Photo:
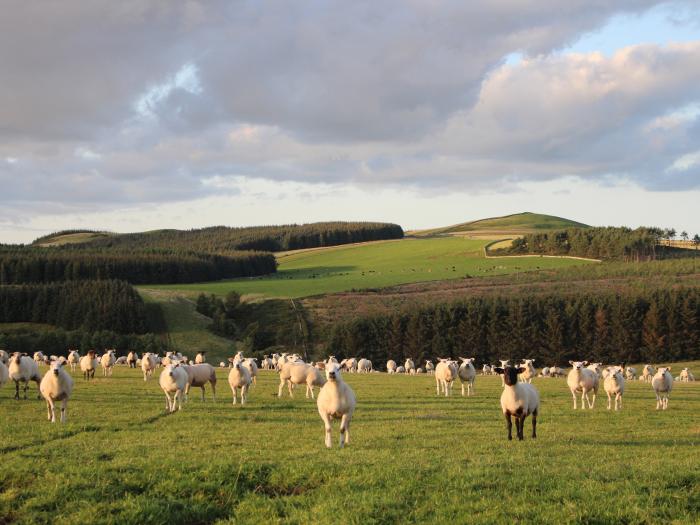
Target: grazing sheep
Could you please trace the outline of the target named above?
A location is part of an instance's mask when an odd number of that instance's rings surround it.
[[[56,360],[51,363],[50,368],[43,377],[39,386],[40,391],[47,403],[48,419],[54,424],[56,420],[55,413],[55,403],[61,400],[61,415],[60,419],[61,423],[65,423],[66,419],[67,402],[72,393],[74,382],[69,373],[63,367],[66,361]]]
[[[393,360],[388,360],[386,365],[388,374],[392,374],[397,373],[397,363]]]
[[[563,377],[566,375],[566,371],[563,369],[559,367],[555,366],[551,367],[550,368],[550,376],[555,377]]]
[[[425,372],[424,369],[419,367],[419,368],[416,369],[416,374],[423,374]]]
[[[101,358],[100,362],[103,369],[103,376],[112,376],[113,371],[113,367],[116,361],[114,350],[108,350]]]
[[[216,383],[217,381],[215,368],[208,363],[199,363],[201,364],[189,365],[180,365],[186,372],[188,377],[187,384],[185,391],[185,400],[188,400],[189,392],[192,387],[201,387],[201,400],[205,402],[205,387],[208,382],[211,385],[213,401],[216,401]]]
[[[409,358],[407,358],[404,365],[405,373],[408,374],[415,374],[415,366],[413,360]]]
[[[201,351],[196,354],[195,359],[195,364],[201,364],[206,362],[206,351]]]
[[[669,396],[673,386],[673,378],[671,374],[671,367],[659,367],[652,380],[652,387],[656,394],[657,403],[656,408],[657,410],[661,409],[666,410],[668,407]]]
[[[154,371],[156,367],[156,361],[153,353],[147,352],[142,355],[141,361],[141,366],[143,374],[144,381],[147,381],[148,378],[152,376]]]
[[[611,402],[613,395],[615,399],[614,403],[615,411],[622,408],[622,397],[624,393],[625,383],[623,372],[625,370],[624,365],[619,367],[606,367],[607,375],[604,380],[604,386],[608,399],[607,409],[611,411]]]
[[[127,363],[130,369],[131,368],[136,368],[138,359],[139,359],[137,352],[136,352],[132,350],[128,352],[127,359]]]
[[[633,380],[637,379],[637,372],[636,368],[632,367],[627,367],[625,370],[625,379],[629,380]]]
[[[320,370],[312,366],[302,362],[294,362],[285,364],[280,372],[280,384],[278,390],[278,397],[282,397],[283,386],[287,385],[289,396],[293,398],[293,391],[294,385],[307,384],[306,397],[314,398],[313,386],[323,386],[324,382],[323,375]],[[325,368],[332,367],[341,367],[336,363],[327,363]]]
[[[257,367],[256,358],[246,358],[241,361],[242,365],[247,369],[252,380],[253,384],[257,385],[258,365]]]
[[[462,396],[465,396],[465,383],[467,386],[467,395],[470,396],[474,394],[474,383],[476,376],[476,370],[473,364],[475,358],[465,358],[461,357],[462,364],[459,366],[458,373],[461,383],[461,390]]]
[[[237,400],[237,390],[240,390],[241,404],[242,405],[246,404],[248,390],[251,383],[251,375],[249,369],[239,361],[232,365],[232,367],[229,373],[228,381],[232,391],[233,401],[232,405],[235,405]]]
[[[431,375],[434,374],[435,368],[435,367],[431,360],[426,360],[425,366],[425,370],[427,374]]]
[[[39,388],[41,379],[37,363],[25,353],[16,352],[12,354],[8,368],[9,378],[15,382],[16,392],[14,398],[19,400],[19,382],[24,383],[24,399],[27,399],[27,392],[30,381],[34,381]],[[39,394],[39,399],[42,397]]]
[[[540,373],[541,377],[550,377],[550,368],[548,367],[543,367]]]
[[[654,376],[656,371],[654,367],[650,364],[646,364],[643,368],[642,374],[639,379],[646,382],[651,382],[653,377]]]
[[[10,355],[7,351],[0,349],[0,360],[3,364],[8,365],[10,359]]]
[[[679,380],[683,382],[691,382],[695,381],[694,375],[692,373],[689,368],[686,367],[681,370],[679,377]]]
[[[525,371],[524,367],[515,368],[508,366],[504,368],[497,367],[495,370],[496,373],[503,375],[505,385],[500,400],[502,411],[507,422],[508,434],[508,440],[512,440],[512,424],[511,417],[515,417],[516,425],[516,433],[519,440],[524,440],[524,421],[528,415],[532,415],[532,438],[536,439],[536,424],[539,413],[539,394],[536,388],[532,384],[518,382],[518,375]]]
[[[127,358],[126,356],[122,356],[118,358],[117,358],[115,362],[116,365],[118,365],[122,366],[127,364]]]
[[[598,376],[594,371],[584,368],[588,363],[587,361],[579,362],[569,361],[573,368],[569,373],[567,379],[567,383],[572,394],[575,410],[577,407],[576,393],[581,392],[581,409],[585,409],[585,404],[584,400],[588,401],[589,408],[593,410],[599,384],[599,380]],[[588,393],[592,392],[593,401],[589,400]]]
[[[482,367],[482,375],[486,376],[487,375],[491,375],[492,373],[492,367],[488,364],[484,364]]]
[[[406,373],[405,372],[405,368],[402,366],[398,366],[395,373],[400,374]]]
[[[358,373],[371,373],[372,371],[372,363],[369,359],[361,358],[358,362],[357,369]]]
[[[0,387],[2,387],[9,379],[9,371],[7,367],[4,362],[0,359]]]
[[[340,419],[340,448],[343,448],[345,443],[350,443],[349,427],[356,403],[356,399],[353,390],[343,381],[339,364],[331,363],[326,369],[326,382],[319,392],[317,403],[319,414],[324,423],[325,431],[325,444],[328,449],[332,447],[331,424],[332,419]]]
[[[96,357],[96,352],[93,350],[89,350],[87,355],[80,357],[80,368],[82,373],[85,380],[94,379],[95,371],[98,365],[98,361]]]
[[[532,380],[537,374],[536,370],[533,364],[535,361],[535,359],[523,359],[523,363],[519,367],[526,369],[521,375],[520,379],[524,382],[528,383],[532,383]]]
[[[68,358],[68,362],[70,365],[72,371],[75,372],[80,360],[80,355],[78,351],[76,350],[71,350],[69,353]]]
[[[443,392],[446,397],[450,395],[453,382],[458,375],[457,362],[449,359],[440,358],[435,370],[436,390],[438,397]]]
[[[265,355],[264,356],[261,362],[261,368],[264,370],[271,370],[274,368],[274,364],[272,359],[269,356]]]
[[[181,411],[182,405],[182,398],[187,385],[188,374],[181,365],[172,363],[165,366],[159,377],[159,384],[165,394],[166,400],[166,404],[165,409],[171,413],[175,411],[177,403],[177,409]]]
[[[348,358],[343,360],[340,364],[340,366],[344,368],[347,371],[351,373],[355,373],[357,370],[357,363],[358,363],[356,358]]]

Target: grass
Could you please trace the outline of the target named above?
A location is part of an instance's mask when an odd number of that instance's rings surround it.
[[[496,260],[486,260],[483,255],[483,248],[489,242],[482,240],[447,237],[439,237],[378,242],[295,253],[289,252],[279,259],[280,265],[277,273],[269,276],[204,283],[179,285],[147,286],[154,289],[176,290],[193,295],[203,292],[224,295],[231,290],[244,294],[272,297],[299,297],[361,289],[372,289],[408,283],[462,278],[466,276],[481,276],[509,274],[536,270],[569,267],[583,263],[576,260],[544,258],[504,258]]]
[[[609,413],[600,397],[594,410],[574,413],[564,379],[535,379],[543,400],[537,440],[508,442],[499,406],[500,379],[478,376],[474,398],[436,398],[433,379],[427,376],[345,375],[359,398],[348,448],[325,450],[322,425],[314,404],[298,388],[295,399],[276,399],[277,374],[263,371],[246,407],[231,407],[225,370],[219,370],[219,401],[202,403],[195,394],[180,414],[164,415],[164,398],[154,378],[144,383],[138,372],[121,367],[109,378],[98,377],[89,384],[78,378],[65,425],[47,423],[44,403],[35,399],[16,402],[8,385],[0,390],[0,449],[3,467],[0,471],[0,523],[42,523],[61,524],[102,523],[167,524],[189,523],[516,523],[698,523],[700,470],[698,464],[700,384],[675,384],[668,412],[657,412],[650,384],[629,381],[622,413]],[[336,424],[333,435],[334,445],[338,437]]]
[[[543,214],[538,214],[530,212],[526,212],[504,216],[482,219],[416,233],[420,235],[430,234],[431,235],[438,234],[468,232],[481,235],[490,232],[496,232],[504,234],[519,234],[547,230],[565,229],[575,227],[589,227],[586,225],[569,219]]]

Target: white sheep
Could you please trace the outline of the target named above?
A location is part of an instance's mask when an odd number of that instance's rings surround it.
[[[541,377],[550,377],[550,368],[548,367],[543,367],[540,373]]]
[[[627,367],[625,370],[625,379],[629,380],[633,380],[637,378],[637,372],[636,368],[632,367]]]
[[[503,360],[504,359],[499,359],[500,365],[500,368],[503,368],[510,366],[510,361],[509,359]],[[505,376],[501,375],[502,387],[506,386],[505,385],[505,382],[504,377]],[[499,368],[499,367],[495,367],[498,368]]]
[[[524,382],[528,383],[532,383],[532,379],[537,376],[537,372],[533,364],[535,361],[535,359],[523,359],[523,363],[519,367],[526,369],[521,375],[520,379]]]
[[[38,351],[33,354],[33,360],[38,364],[44,364],[47,360],[46,356],[40,351]]]
[[[287,362],[282,368],[280,372],[280,383],[278,391],[278,397],[282,397],[283,386],[287,385],[289,396],[293,398],[293,391],[294,385],[306,384],[306,397],[314,398],[313,386],[321,386],[325,383],[322,372],[315,367],[302,362]],[[340,367],[339,363],[327,363],[326,366]]]
[[[657,410],[661,409],[666,410],[668,407],[669,396],[673,386],[673,377],[671,373],[671,367],[659,367],[654,376],[651,383],[656,395],[657,403],[656,408]]]
[[[602,376],[602,372],[603,370],[602,363],[598,362],[599,363],[589,363],[586,368],[594,372],[600,379]]]
[[[502,411],[507,422],[508,434],[508,439],[512,441],[512,424],[511,417],[515,417],[516,427],[516,433],[519,440],[524,440],[524,421],[528,415],[532,415],[532,438],[536,439],[536,424],[539,413],[539,394],[537,390],[533,385],[526,383],[518,382],[518,375],[524,373],[524,367],[515,368],[508,366],[504,368],[496,367],[495,372],[502,375],[504,380],[504,388],[500,400]]]
[[[449,359],[440,358],[435,370],[436,390],[438,397],[442,392],[447,398],[450,394],[453,382],[458,375],[457,362]]]
[[[639,379],[641,380],[639,381],[651,382],[654,375],[655,375],[656,372],[655,367],[649,364],[646,364],[643,368],[642,374]]]
[[[486,376],[487,375],[491,375],[492,373],[492,367],[488,364],[484,364],[482,367],[482,375]]]
[[[339,365],[342,367],[346,370],[351,373],[356,373],[357,369],[358,362],[356,358],[348,358],[343,360],[343,362]]]
[[[189,365],[180,365],[186,372],[188,377],[185,392],[185,400],[188,400],[191,387],[201,387],[201,400],[205,402],[205,387],[207,383],[210,383],[213,401],[216,401],[216,386],[217,380],[215,368],[207,363],[199,363],[201,364]]]
[[[326,363],[333,363],[338,364],[338,360],[337,359],[335,356],[331,355],[331,357],[330,355],[326,361]]]
[[[397,363],[393,360],[388,360],[386,366],[388,375],[389,374],[395,374],[397,371]]]
[[[184,368],[178,364],[171,364],[165,366],[159,377],[159,384],[165,395],[166,399],[166,404],[165,409],[171,413],[175,411],[177,406],[177,410],[182,410],[182,399],[187,385],[188,375]]]
[[[201,364],[206,362],[206,351],[201,351],[196,354],[195,359],[195,364]]]
[[[461,390],[462,396],[465,396],[465,383],[467,386],[467,395],[470,396],[474,394],[474,383],[476,376],[476,370],[473,364],[475,358],[466,358],[460,357],[462,362],[458,369],[458,373],[461,383]]]
[[[14,398],[19,400],[19,384],[24,383],[23,392],[24,390],[24,399],[27,399],[27,392],[30,381],[34,381],[39,388],[41,378],[37,363],[25,353],[15,352],[12,356],[8,368],[9,378],[15,382],[16,392]]]
[[[424,369],[419,367],[419,368],[416,369],[416,374],[421,374],[425,373]]]
[[[2,360],[0,360],[0,389],[9,379],[9,372],[8,368]]]
[[[239,360],[233,364],[228,377],[228,381],[232,391],[233,401],[232,405],[235,405],[237,401],[237,390],[240,390],[241,404],[242,405],[246,404],[248,390],[251,383],[251,375],[249,369],[243,365]]]
[[[114,364],[116,363],[115,351],[111,349],[106,352],[106,353],[102,355],[100,362],[103,369],[103,376],[112,376]]]
[[[681,370],[679,377],[679,380],[683,382],[691,382],[695,381],[694,375],[693,374],[688,367],[686,367]]]
[[[95,372],[98,365],[98,361],[96,357],[96,352],[93,350],[89,350],[88,353],[80,358],[80,368],[82,373],[85,380],[90,380],[88,379],[94,378]]]
[[[566,375],[566,374],[565,370],[561,368],[556,366],[553,366],[549,368],[550,374],[550,376],[555,377],[562,377]]]
[[[567,384],[573,397],[574,409],[577,409],[577,404],[576,393],[581,392],[581,409],[585,409],[585,404],[584,400],[588,401],[589,408],[593,410],[599,384],[599,379],[597,373],[584,367],[589,363],[587,361],[579,362],[569,361],[573,368],[569,373],[567,379]],[[592,403],[589,398],[588,393],[592,393]]]
[[[8,365],[10,359],[10,355],[6,350],[0,349],[0,360],[3,364]]]
[[[332,447],[331,424],[332,419],[340,419],[340,448],[343,448],[345,443],[350,443],[349,427],[356,404],[355,394],[349,385],[343,381],[339,364],[331,363],[326,368],[326,377],[327,381],[321,389],[318,396],[317,405],[319,414],[324,423],[325,431],[325,444],[328,449]]]
[[[402,366],[398,366],[395,373],[400,374],[406,373],[405,372],[405,368]]]
[[[622,397],[624,393],[625,385],[625,380],[623,376],[624,366],[618,367],[607,367],[606,370],[608,372],[604,380],[604,388],[606,392],[608,400],[607,409],[611,411],[611,404],[613,395],[615,400],[614,403],[615,411],[622,409]]]
[[[369,359],[362,358],[358,361],[357,368],[358,373],[371,373],[372,371],[372,363]]]
[[[141,367],[143,374],[143,378],[146,382],[148,378],[152,376],[154,371],[156,367],[156,362],[154,354],[149,352],[145,352],[141,359]]]
[[[435,368],[435,367],[431,360],[426,360],[425,366],[425,370],[427,374],[431,375],[434,374]]]
[[[265,355],[264,356],[261,362],[261,368],[264,370],[270,370],[274,369],[274,365],[273,361],[269,356]]]
[[[75,372],[80,360],[80,355],[78,351],[76,350],[71,350],[69,353],[68,358],[67,358],[70,365],[72,371]]]
[[[252,380],[253,384],[257,385],[258,367],[256,362],[256,358],[246,358],[241,361],[243,366],[247,369]]]
[[[407,358],[404,365],[404,369],[406,374],[415,374],[415,365],[412,359],[408,358]]]
[[[61,415],[60,419],[61,423],[65,423],[66,419],[67,403],[73,391],[74,382],[71,376],[63,367],[66,361],[60,360],[56,360],[51,363],[50,368],[43,377],[39,386],[40,391],[47,403],[48,419],[54,424],[56,420],[55,413],[55,403],[61,401]]]
[[[138,354],[138,353],[132,350],[127,354],[127,363],[130,369],[131,368],[136,368],[138,359],[139,359]]]

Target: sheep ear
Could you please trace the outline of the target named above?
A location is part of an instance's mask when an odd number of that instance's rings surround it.
[[[523,367],[519,367],[517,370],[518,374],[521,374],[525,372],[526,370],[527,369]]]
[[[493,370],[498,374],[502,374],[504,371],[504,369],[500,367],[493,367]]]
[[[534,363],[536,360],[537,359],[532,359],[530,360]]]
[[[569,359],[569,364],[572,365],[574,364],[574,362],[570,360]]]
[[[585,366],[586,366],[590,363],[588,361],[584,361],[581,363]]]
[[[671,371],[671,367],[669,366],[667,369],[667,371],[671,372],[669,371]]]

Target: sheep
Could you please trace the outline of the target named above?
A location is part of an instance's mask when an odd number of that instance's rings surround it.
[[[650,364],[646,364],[643,368],[642,374],[639,379],[641,380],[639,381],[651,382],[653,377],[654,376],[656,371],[654,367]]]
[[[313,366],[319,370],[325,370],[326,363],[324,362],[326,361],[316,361]]]
[[[128,363],[129,368],[136,368],[138,359],[138,353],[132,350],[128,352],[127,359],[127,365]]]
[[[326,382],[320,390],[317,401],[317,406],[319,414],[324,423],[325,431],[325,444],[328,449],[332,447],[331,424],[332,419],[340,419],[340,448],[350,441],[349,427],[356,404],[356,399],[352,388],[343,381],[339,364],[331,363],[326,369]]]
[[[567,382],[573,398],[574,411],[577,407],[576,393],[581,392],[581,409],[585,409],[585,404],[584,400],[588,401],[589,408],[593,410],[599,384],[599,380],[598,376],[594,371],[584,368],[589,363],[586,361],[580,362],[568,361],[573,367],[569,373],[567,378]],[[593,401],[589,400],[588,392],[592,392]]]
[[[657,410],[661,409],[666,410],[668,407],[669,396],[673,386],[673,377],[671,374],[671,367],[659,367],[652,380],[652,387],[656,394],[657,403],[656,408]]]
[[[550,376],[555,377],[562,377],[566,374],[565,370],[559,367],[555,366],[551,367],[550,368]]]
[[[397,373],[397,363],[393,360],[388,360],[386,366],[388,375],[389,374],[393,374]]]
[[[277,371],[281,371],[281,370],[285,363],[286,365],[288,353],[282,353],[276,360],[276,369]]]
[[[615,399],[614,406],[615,411],[622,408],[622,397],[624,393],[625,383],[623,372],[625,370],[624,365],[617,367],[609,367],[605,369],[608,373],[604,380],[604,388],[606,392],[608,400],[607,409],[611,411],[611,402],[613,395]]]
[[[38,364],[42,364],[46,362],[47,360],[46,356],[40,351],[38,351],[33,354],[33,360]]]
[[[293,398],[293,389],[294,385],[307,384],[306,397],[314,398],[313,386],[323,386],[324,382],[322,373],[316,368],[305,363],[294,362],[285,364],[280,372],[280,384],[278,390],[278,397],[282,397],[283,386],[287,385],[289,396]],[[339,363],[327,363],[326,368],[335,366],[340,367]]]
[[[636,368],[632,367],[627,367],[625,370],[625,379],[629,380],[633,380],[637,378],[637,372]]]
[[[51,363],[50,368],[46,373],[40,382],[39,389],[47,404],[48,419],[53,423],[56,423],[55,410],[55,403],[61,400],[61,413],[60,420],[64,424],[66,420],[67,402],[71,395],[73,390],[74,382],[69,373],[63,368],[66,362],[62,360],[56,360]]]
[[[30,381],[34,381],[39,388],[41,380],[37,363],[25,353],[15,352],[12,355],[8,369],[9,378],[15,382],[16,392],[14,398],[19,400],[19,382],[24,383],[24,399],[27,399],[27,392]],[[41,394],[38,398],[41,399]]]
[[[95,373],[98,363],[95,350],[89,350],[87,355],[80,357],[80,368],[82,373],[85,380],[90,380],[88,379],[94,378]]]
[[[541,377],[550,377],[550,368],[548,367],[543,367],[540,373]]]
[[[440,358],[435,370],[436,390],[438,396],[443,392],[446,397],[449,396],[453,382],[456,378],[458,374],[457,363],[452,360]]]
[[[331,355],[331,357],[330,355],[326,361],[328,363],[333,363],[338,364],[338,362],[335,356]]]
[[[147,381],[148,378],[152,376],[154,371],[156,367],[156,362],[154,354],[147,352],[142,355],[141,361],[141,367],[143,374],[144,381]]]
[[[234,363],[229,373],[228,382],[232,391],[233,401],[232,405],[235,405],[237,400],[237,390],[240,390],[241,404],[242,405],[246,404],[248,390],[251,383],[251,375],[249,369],[240,362]]]
[[[252,380],[253,384],[257,385],[258,366],[255,358],[246,358],[241,361],[242,365],[247,369]]]
[[[491,375],[492,371],[492,367],[488,364],[484,364],[482,367],[482,375],[486,376],[487,375]]]
[[[520,379],[524,382],[528,383],[532,383],[532,379],[536,376],[537,372],[533,364],[535,361],[535,359],[523,359],[523,363],[519,367],[526,369],[521,375]]]
[[[209,364],[205,363],[199,363],[201,364],[189,365],[180,365],[186,372],[188,377],[187,384],[185,391],[185,400],[188,400],[189,392],[192,387],[201,387],[201,400],[205,402],[205,387],[208,382],[211,385],[213,401],[216,401],[216,383],[217,381],[215,368]]]
[[[691,382],[695,381],[694,375],[693,374],[690,370],[690,369],[686,367],[681,370],[679,377],[679,380],[683,382]]]
[[[476,370],[473,364],[475,358],[465,358],[461,357],[462,364],[459,366],[458,373],[461,383],[461,390],[462,396],[465,396],[465,383],[467,386],[467,395],[470,396],[474,394],[474,383],[476,376]]]
[[[9,379],[9,371],[7,367],[4,362],[0,359],[0,389]]]
[[[351,373],[355,373],[357,370],[357,359],[355,358],[348,358],[343,360],[340,364],[341,367],[344,367],[345,370]]]
[[[600,379],[602,376],[602,363],[598,362],[600,363],[590,363],[586,368],[594,372]]]
[[[265,355],[264,356],[261,362],[261,368],[264,370],[272,370],[274,367],[273,361],[269,356]]]
[[[103,376],[112,376],[113,371],[113,367],[116,361],[114,350],[108,350],[101,358],[100,362],[103,369]]]
[[[400,374],[406,373],[405,372],[405,368],[402,366],[398,366],[396,369],[395,373]]]
[[[78,351],[76,350],[70,350],[68,357],[68,362],[70,365],[72,371],[75,372],[80,360],[80,355]]]
[[[206,362],[206,351],[201,351],[196,354],[195,359],[195,364],[201,364]]]
[[[358,373],[371,373],[372,371],[372,363],[371,361],[367,359],[361,358],[358,362],[357,369]]]
[[[424,369],[419,367],[419,368],[416,369],[416,374],[423,374],[425,372]]]
[[[184,368],[177,363],[173,364],[172,363],[165,366],[159,377],[159,384],[165,395],[166,399],[166,403],[165,410],[171,413],[175,411],[177,403],[177,410],[182,410],[182,398],[187,385],[188,375]]]
[[[532,438],[536,439],[536,424],[539,413],[539,394],[537,390],[533,385],[526,383],[518,382],[518,375],[525,371],[524,367],[515,368],[510,366],[504,368],[498,367],[494,369],[496,373],[503,375],[505,385],[500,400],[502,411],[507,422],[508,434],[508,440],[512,440],[512,424],[511,417],[514,415],[516,423],[516,433],[519,440],[524,440],[524,421],[528,415],[532,415]]]
[[[427,374],[431,375],[434,374],[435,367],[431,360],[426,360],[425,366],[425,370]]]
[[[3,364],[8,365],[10,358],[10,354],[5,350],[0,349],[0,360]]]
[[[415,366],[413,360],[409,358],[407,358],[404,365],[405,373],[407,374],[411,374],[411,375],[415,374]]]

